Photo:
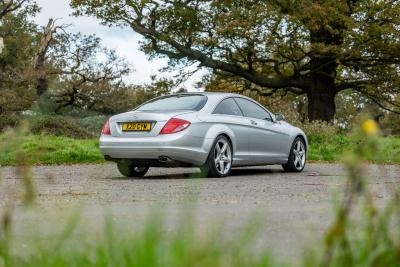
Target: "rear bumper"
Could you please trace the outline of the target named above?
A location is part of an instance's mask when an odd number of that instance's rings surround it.
[[[100,138],[100,143],[99,145],[101,153],[108,159],[143,159],[151,161],[152,160],[157,160],[161,157],[167,157],[174,161],[185,163],[191,165],[200,166],[206,162],[212,141],[208,139],[184,134],[185,133],[175,133],[177,134],[161,135],[154,137],[115,137],[102,135]]]

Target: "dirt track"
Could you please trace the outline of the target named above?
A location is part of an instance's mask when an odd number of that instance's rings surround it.
[[[34,179],[38,194],[36,212],[17,211],[15,218],[20,229],[30,229],[28,224],[40,222],[40,227],[34,231],[48,231],[48,224],[62,226],[73,211],[77,211],[77,207],[84,207],[80,211],[86,224],[92,229],[101,224],[105,213],[111,214],[119,230],[142,226],[145,222],[148,212],[153,207],[161,207],[168,216],[168,224],[173,225],[182,208],[194,210],[199,230],[223,223],[227,235],[241,227],[257,213],[264,223],[264,228],[259,238],[262,246],[266,246],[283,257],[294,258],[300,255],[305,247],[315,245],[332,219],[332,198],[339,197],[346,180],[344,172],[340,165],[332,164],[308,164],[304,172],[300,174],[283,173],[280,167],[267,166],[233,170],[231,177],[220,179],[211,179],[199,178],[198,169],[151,169],[144,179],[127,179],[120,176],[114,164],[97,165],[51,166],[41,166],[34,169]],[[378,202],[382,203],[390,197],[392,190],[400,183],[400,166],[388,166],[368,165],[368,183]],[[22,181],[16,178],[14,167],[2,168],[3,184],[0,201],[0,205],[4,205],[11,196],[20,194],[12,190]],[[193,199],[196,204],[188,205]]]

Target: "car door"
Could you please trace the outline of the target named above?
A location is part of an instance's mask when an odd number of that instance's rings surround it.
[[[249,158],[249,145],[247,135],[248,137],[248,128],[245,126],[248,120],[244,118],[240,108],[239,107],[232,97],[224,99],[217,105],[209,119],[209,121],[216,123],[222,123],[230,128],[233,132],[235,136],[235,147],[234,152],[233,165],[238,166],[248,164],[245,160]]]
[[[274,122],[269,112],[259,104],[248,99],[237,97],[235,100],[240,108],[247,122],[249,128],[248,135],[250,155],[250,160],[253,164],[257,164],[280,163],[287,159],[287,153],[290,140],[289,134],[285,133],[283,126]]]

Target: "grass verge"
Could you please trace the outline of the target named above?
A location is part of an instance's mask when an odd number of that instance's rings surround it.
[[[75,139],[66,137],[47,135],[30,135],[21,140],[23,143],[22,148],[30,163],[33,164],[65,164],[88,163],[102,163],[104,160],[98,148],[98,139]],[[349,135],[336,135],[314,134],[309,136],[309,141],[310,145],[308,159],[312,161],[341,161],[342,157],[344,153],[353,151],[364,141],[360,138]],[[382,163],[400,163],[400,138],[390,137],[381,137],[378,141],[381,152],[381,156],[378,160],[372,155],[365,157],[373,162]],[[15,150],[0,151],[0,165],[15,165]],[[7,141],[5,135],[0,135],[0,143]]]
[[[313,134],[309,136],[309,150],[308,159],[312,161],[326,161],[330,162],[335,161],[342,161],[344,154],[355,151],[365,141],[362,137],[350,135],[337,135]],[[377,140],[377,145],[379,149],[379,159],[372,153],[365,155],[365,159],[372,162],[385,164],[392,163],[400,164],[400,138],[396,137],[379,137]]]
[[[76,139],[65,137],[46,135],[31,135],[21,138],[22,145],[22,149],[27,158],[28,162],[31,164],[65,164],[88,163],[100,163],[105,161],[99,151],[97,139]],[[16,161],[16,150],[10,148],[0,152],[0,165],[15,165]],[[0,135],[0,143],[4,143],[7,142],[5,135]]]

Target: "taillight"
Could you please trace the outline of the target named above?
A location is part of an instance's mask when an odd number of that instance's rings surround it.
[[[104,125],[101,132],[102,135],[111,135],[110,124],[109,125],[109,120],[107,120]]]
[[[189,127],[191,123],[188,121],[180,119],[175,118],[171,118],[165,125],[160,132],[160,134],[170,134],[179,132],[184,130]]]

